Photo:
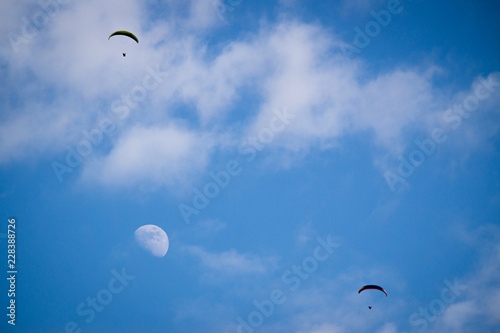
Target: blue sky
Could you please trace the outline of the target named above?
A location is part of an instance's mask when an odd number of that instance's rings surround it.
[[[2,332],[284,332],[307,333],[497,332],[500,328],[500,176],[500,95],[500,6],[494,1],[299,1],[191,0],[147,1],[2,1],[0,57],[0,193],[2,268],[7,276],[7,220],[16,219],[16,326],[7,323],[9,281],[2,281]],[[168,234],[170,246],[166,256],[158,258],[143,250],[134,239],[135,229],[148,224],[158,225]],[[108,37],[114,30],[132,30],[140,39],[139,45],[123,36]],[[389,296],[374,290],[356,293],[365,284],[381,284]]]

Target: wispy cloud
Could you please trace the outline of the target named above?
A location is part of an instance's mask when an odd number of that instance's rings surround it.
[[[267,258],[262,258],[253,254],[246,254],[238,253],[234,248],[227,251],[219,252],[210,252],[198,246],[186,246],[185,248],[188,253],[200,261],[201,265],[212,271],[219,273],[225,273],[233,275],[246,274],[261,274],[268,273],[273,266],[273,259]]]
[[[477,270],[465,277],[462,283],[468,288],[463,292],[464,296],[460,301],[453,304],[448,307],[441,317],[435,321],[430,332],[464,332],[491,331],[500,326],[500,288],[498,285],[500,273],[500,228],[492,225],[482,227],[478,230],[470,232],[468,239],[473,241],[477,247],[479,255]]]
[[[134,185],[139,181],[151,184],[177,186],[181,185],[194,173],[204,169],[208,162],[209,152],[213,144],[213,139],[208,135],[200,135],[177,125],[172,124],[165,127],[155,126],[149,127],[137,126],[124,133],[110,152],[106,155],[97,159],[88,165],[85,171],[87,178],[97,177],[100,183],[115,185]]]
[[[442,302],[438,302],[443,293],[436,294],[436,299],[421,306],[428,308],[439,303],[444,304],[442,309],[429,313],[427,318],[419,314],[422,322],[425,318],[425,325],[410,326],[411,320],[398,325],[393,319],[403,315],[408,311],[415,313],[419,313],[419,307],[414,308],[410,305],[408,296],[402,297],[391,295],[390,305],[383,308],[384,315],[376,318],[369,317],[379,323],[370,322],[370,327],[379,326],[377,332],[382,333],[404,332],[414,329],[427,332],[463,332],[492,331],[500,326],[500,289],[498,285],[498,278],[500,274],[500,248],[499,241],[500,229],[496,226],[490,225],[477,230],[468,232],[466,236],[467,243],[474,247],[480,253],[479,260],[476,270],[459,279],[451,279],[443,284],[446,299]],[[352,285],[358,274],[355,269],[341,272],[335,279],[311,286],[298,294],[287,310],[293,313],[297,324],[303,327],[295,332],[323,332],[322,329],[330,329],[336,332],[364,332],[369,328],[362,322],[351,319],[357,316],[367,316],[359,311],[363,307],[359,302],[359,297],[355,294],[349,295],[342,290],[348,284]],[[380,309],[372,308],[370,314],[377,313]],[[369,275],[378,275],[376,271],[370,270]],[[394,286],[402,283],[393,281]]]
[[[342,333],[347,332],[347,331],[340,327],[334,324],[323,324],[319,325],[316,325],[313,327],[307,330],[302,330],[296,332],[298,333]]]
[[[308,24],[297,21],[264,23],[252,33],[223,43],[223,47],[209,49],[201,36],[217,26],[216,13],[204,14],[211,1],[200,0],[189,2],[185,20],[169,20],[159,17],[155,18],[155,25],[144,24],[146,15],[151,8],[142,2],[128,0],[127,5],[112,2],[102,6],[95,1],[69,4],[58,11],[36,36],[17,55],[7,46],[0,49],[9,83],[19,87],[31,86],[23,105],[4,105],[10,117],[2,119],[2,129],[15,126],[18,133],[30,133],[10,140],[1,136],[0,151],[6,153],[0,162],[4,165],[24,159],[65,153],[65,146],[77,143],[82,138],[74,134],[92,129],[97,119],[112,113],[110,105],[141,81],[147,66],[159,63],[168,76],[147,98],[110,141],[110,149],[100,148],[97,161],[86,166],[85,175],[103,184],[119,186],[133,184],[143,180],[158,182],[166,187],[178,186],[179,169],[185,167],[193,178],[185,182],[188,189],[200,172],[210,165],[216,153],[224,151],[265,126],[275,110],[285,106],[295,116],[294,121],[272,143],[271,152],[281,151],[280,161],[288,166],[307,155],[312,148],[332,149],[347,135],[368,134],[374,137],[370,144],[377,148],[381,156],[374,155],[376,165],[385,170],[388,164],[384,156],[399,156],[412,141],[408,138],[414,131],[432,128],[437,120],[433,116],[451,104],[449,94],[439,94],[443,87],[437,87],[433,80],[437,70],[434,65],[397,65],[382,72],[372,72],[360,58],[346,63],[340,47],[344,41],[318,24]],[[123,22],[140,36],[141,42],[125,60],[107,37],[109,32],[122,27]],[[30,105],[46,93],[46,86],[51,86],[50,98],[43,99],[39,108],[44,110],[43,122],[25,117],[32,112]],[[64,105],[63,101],[70,105],[84,105],[83,109],[63,114],[55,106]],[[10,21],[3,23],[2,30],[22,29]],[[186,28],[195,21],[207,29]],[[20,9],[13,5],[10,11],[17,14]],[[255,107],[247,108],[248,96]],[[91,28],[74,29],[74,24]],[[48,135],[47,128],[53,129],[54,135]],[[171,2],[171,6],[182,6],[177,2]]]

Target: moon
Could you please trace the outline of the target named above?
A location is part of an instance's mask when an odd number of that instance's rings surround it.
[[[153,255],[157,257],[163,257],[167,253],[169,246],[169,242],[168,237],[164,230],[159,227],[155,225],[145,225],[138,228],[135,232],[135,238],[138,244]]]

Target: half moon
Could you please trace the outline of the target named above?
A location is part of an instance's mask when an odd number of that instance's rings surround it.
[[[153,255],[157,257],[163,257],[167,253],[169,246],[169,242],[167,234],[159,227],[155,225],[145,225],[138,228],[135,232],[135,238],[138,244]]]

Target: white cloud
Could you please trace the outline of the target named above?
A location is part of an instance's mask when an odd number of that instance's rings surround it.
[[[453,305],[448,308],[441,319],[436,322],[436,330],[445,329],[448,331],[475,332],[478,330],[485,331],[495,328],[500,329],[500,288],[498,284],[500,275],[500,243],[498,243],[500,232],[499,228],[495,228],[494,235],[481,235],[482,242],[484,242],[481,248],[482,255],[480,259],[481,263],[478,271],[463,282],[467,287],[464,300]]]
[[[124,133],[107,156],[101,157],[89,164],[85,171],[86,176],[90,178],[96,178],[104,184],[119,185],[134,185],[140,182],[144,182],[148,184],[160,184],[172,186],[178,186],[195,174],[206,167],[210,150],[213,144],[213,140],[210,136],[190,131],[174,124],[164,127],[149,127],[137,126]]]
[[[126,29],[136,32],[139,36],[143,36],[140,29],[141,7],[136,0],[128,0],[124,2],[111,2],[101,3],[96,1],[78,2],[70,2],[66,5],[61,5],[47,20],[44,25],[36,28],[26,43],[20,44],[16,53],[11,47],[2,50],[2,55],[19,71],[31,70],[42,85],[49,83],[54,83],[67,89],[74,89],[84,96],[95,97],[123,87],[124,82],[134,78],[145,66],[137,66],[138,62],[136,58],[133,67],[130,60],[125,68],[121,56],[120,41],[108,41],[109,34],[115,30]],[[134,53],[143,52],[136,56],[142,63],[153,64],[151,48],[142,40],[151,55],[144,55],[144,47],[137,47]],[[16,30],[18,34],[23,35],[23,25],[19,24]],[[42,7],[32,9],[36,13],[43,13]]]
[[[5,164],[14,161],[22,161],[26,159],[36,162],[39,154],[51,153],[65,148],[65,143],[62,137],[75,137],[75,121],[85,119],[77,111],[69,107],[54,106],[52,109],[47,110],[46,106],[39,103],[29,103],[26,107],[26,111],[18,114],[4,114],[3,120],[0,124],[0,164]]]
[[[446,329],[453,332],[461,331],[464,324],[472,320],[476,316],[480,313],[474,301],[464,301],[459,303],[450,305],[446,310],[443,316],[441,325],[436,325],[439,326],[446,327]]]
[[[197,223],[195,227],[195,230],[201,234],[202,233],[206,235],[209,234],[214,234],[226,228],[226,223],[219,221],[221,220],[215,219],[207,219],[209,220],[204,220]]]
[[[460,280],[460,285],[466,287],[460,294],[459,298],[447,307],[443,314],[439,316],[433,321],[426,323],[429,325],[428,332],[462,332],[466,333],[499,331],[500,325],[500,289],[499,285],[500,267],[500,229],[495,225],[485,225],[474,231],[462,233],[461,237],[478,252],[478,263],[475,270]]]
[[[186,246],[185,248],[187,252],[198,259],[203,266],[214,272],[236,275],[241,274],[262,274],[267,273],[273,264],[273,260],[266,258],[261,258],[258,256],[250,254],[240,254],[234,249],[218,253],[209,252],[198,246]]]
[[[196,29],[201,29],[209,27],[217,24],[219,19],[216,15],[216,9],[215,5],[216,1],[214,0],[193,0],[190,4],[190,13],[188,23],[189,26]]]
[[[122,185],[136,184],[144,180],[174,187],[183,182],[190,185],[210,163],[213,152],[235,146],[245,138],[268,126],[274,110],[288,109],[295,117],[272,142],[272,146],[286,155],[277,157],[290,164],[307,154],[311,148],[332,149],[343,136],[369,132],[374,138],[372,143],[384,153],[395,157],[402,152],[408,143],[408,134],[420,128],[432,128],[438,120],[434,115],[451,102],[448,96],[440,95],[432,80],[435,68],[412,69],[395,67],[382,73],[369,74],[361,59],[347,63],[339,49],[342,42],[335,34],[318,25],[295,22],[270,24],[263,22],[259,30],[226,43],[224,47],[208,48],[202,37],[218,24],[210,0],[197,0],[184,4],[175,1],[166,3],[173,8],[187,6],[182,19],[155,17],[152,25],[149,16],[152,9],[145,3],[133,0],[103,3],[94,0],[61,5],[57,12],[16,54],[9,45],[0,49],[0,53],[8,66],[4,69],[9,85],[20,87],[19,95],[26,95],[26,104],[21,106],[5,105],[12,118],[1,120],[3,129],[14,125],[19,133],[26,132],[30,135],[0,142],[1,151],[22,153],[9,155],[1,160],[4,165],[37,154],[64,155],[65,145],[73,145],[81,138],[74,134],[91,129],[98,115],[109,114],[113,101],[128,93],[143,80],[147,66],[160,65],[161,71],[168,71],[168,77],[155,89],[148,92],[147,99],[134,111],[137,115],[120,124],[120,131],[106,155],[92,156],[85,175],[105,184]],[[43,95],[48,85],[55,90],[51,101],[41,102],[40,108],[46,109],[42,119],[27,120],[26,115],[34,111],[26,107]],[[107,40],[108,33],[118,29],[131,29],[140,36],[139,46],[121,39]],[[86,104],[84,108],[63,115],[53,106],[62,104],[69,105]],[[14,15],[27,14],[40,9],[11,5],[6,9]],[[1,29],[21,31],[21,27],[11,20],[1,24]],[[468,129],[468,136],[481,139],[479,125]],[[191,131],[170,125],[172,121],[179,124],[179,114]],[[122,48],[132,48],[126,58],[121,57]],[[384,158],[375,156],[378,166],[385,167]],[[249,101],[256,109],[245,108]],[[499,131],[496,127],[489,130],[490,134]],[[181,177],[183,167],[188,171]],[[46,134],[49,128],[54,134]]]
[[[271,316],[260,329],[264,332],[284,331],[302,333],[345,332],[366,332],[393,333],[418,329],[408,325],[408,315],[419,312],[419,307],[425,307],[432,303],[411,305],[411,289],[406,288],[403,280],[396,278],[397,272],[380,268],[374,269],[369,267],[343,269],[334,278],[326,278],[320,272],[301,282],[300,288],[294,291],[288,290],[282,281],[270,281],[266,283],[270,289],[275,288],[285,289],[286,301],[274,307],[279,320]],[[452,284],[458,281],[459,290],[455,299],[446,305],[442,312],[426,325],[426,332],[491,332],[500,327],[500,290],[498,286],[498,276],[500,276],[500,246],[498,241],[500,232],[498,227],[492,225],[467,234],[467,242],[480,252],[479,263],[475,272],[457,280],[449,279]],[[210,270],[222,273],[233,270],[239,270],[249,265],[251,256],[242,255],[235,252],[212,253],[198,247],[193,247],[189,250]],[[391,287],[390,298],[375,299],[371,310],[367,309],[366,298],[361,297],[355,292],[364,279],[380,281],[385,279]],[[396,322],[402,322],[402,327],[397,326]],[[439,291],[436,297],[443,297]]]
[[[316,230],[314,230],[313,226],[311,221],[308,222],[302,225],[294,232],[297,244],[300,246],[303,246],[309,243],[317,234]]]
[[[33,2],[26,0],[21,0],[13,2],[9,1],[4,1],[0,3],[0,12],[3,14],[0,23],[0,31],[1,35],[9,37],[9,33],[16,33],[18,29],[20,29],[22,22],[21,18],[25,15],[28,7]],[[4,47],[11,47],[10,43],[6,43]]]
[[[426,113],[435,111],[437,105],[443,104],[443,98],[433,94],[432,74],[435,70],[402,69],[396,68],[369,78],[363,73],[366,69],[360,61],[354,61],[347,63],[340,52],[335,52],[340,42],[334,36],[326,34],[320,27],[296,23],[282,23],[268,34],[262,34],[260,45],[271,60],[271,73],[262,78],[263,95],[264,99],[255,121],[249,128],[250,133],[254,133],[267,124],[273,110],[285,107],[296,117],[281,135],[281,139],[273,142],[274,146],[281,146],[291,151],[306,150],[313,146],[330,148],[332,142],[347,134],[354,134],[364,131],[371,132],[375,137],[374,143],[392,153],[398,153],[402,151],[404,144],[402,133],[407,126],[415,126]]]
[[[376,333],[398,333],[397,326],[393,323],[385,323],[383,327],[376,331]]]
[[[316,325],[310,329],[303,331],[297,331],[297,333],[340,333],[347,332],[342,328],[336,325],[332,324],[322,324],[320,325]]]

